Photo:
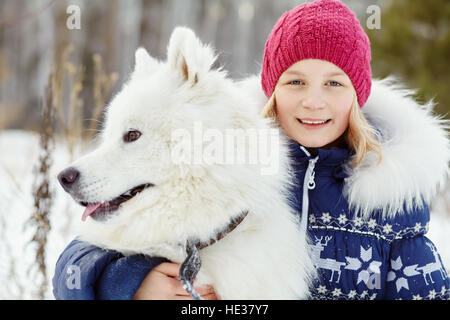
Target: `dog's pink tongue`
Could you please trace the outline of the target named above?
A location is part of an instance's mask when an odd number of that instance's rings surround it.
[[[90,203],[92,204],[88,204],[82,216],[82,220],[83,222],[86,221],[87,217],[91,215],[97,208],[101,206],[102,203]]]

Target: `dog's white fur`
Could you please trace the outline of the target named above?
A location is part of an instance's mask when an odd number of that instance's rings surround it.
[[[130,79],[108,105],[100,147],[71,165],[80,171],[79,189],[71,194],[77,201],[98,202],[111,200],[127,190],[144,183],[154,183],[154,187],[146,189],[127,202],[106,221],[101,222],[88,218],[80,230],[81,239],[107,249],[117,250],[125,254],[142,253],[152,256],[162,256],[180,264],[186,256],[183,246],[188,238],[196,238],[206,242],[229,224],[230,219],[248,209],[248,215],[236,229],[214,244],[200,250],[202,265],[198,278],[200,283],[212,284],[219,299],[303,299],[307,297],[309,282],[314,269],[308,253],[306,236],[299,231],[298,220],[287,203],[286,198],[290,179],[286,140],[280,135],[279,173],[275,175],[261,175],[261,164],[228,165],[222,164],[197,165],[191,164],[175,164],[170,157],[174,142],[171,138],[172,131],[182,128],[192,132],[195,121],[202,121],[204,128],[270,129],[272,125],[269,120],[261,119],[258,114],[263,99],[260,92],[256,92],[255,78],[239,83],[226,78],[225,72],[211,68],[215,60],[214,53],[211,48],[200,43],[191,30],[180,27],[173,32],[169,42],[167,62],[157,61],[141,48],[136,51],[136,65]],[[142,136],[133,143],[124,143],[121,136],[130,129],[141,130]]]
[[[372,125],[380,130],[385,141],[382,145],[383,161],[377,166],[378,156],[371,151],[357,168],[347,167],[348,176],[344,186],[345,195],[355,213],[364,217],[369,217],[374,210],[382,210],[383,216],[390,217],[404,213],[404,209],[410,210],[414,207],[422,207],[425,202],[429,204],[439,189],[443,189],[449,175],[450,148],[447,129],[448,123],[432,114],[434,105],[432,101],[424,105],[418,104],[412,97],[415,91],[405,89],[396,78],[391,77],[381,80],[374,80],[372,86],[372,92],[362,110],[365,116]]]

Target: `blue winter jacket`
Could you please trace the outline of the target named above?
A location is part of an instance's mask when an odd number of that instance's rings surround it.
[[[349,210],[349,205],[343,194],[344,179],[348,176],[342,166],[348,161],[350,154],[349,149],[335,148],[329,150],[316,149],[317,155],[312,155],[296,142],[292,140],[290,147],[292,153],[296,179],[290,198],[291,204],[301,216],[304,203],[303,192],[307,189],[308,215],[307,220],[302,219],[302,223],[308,232],[312,250],[313,262],[317,269],[319,275],[312,288],[312,298],[317,299],[448,299],[450,295],[450,281],[436,248],[430,240],[423,235],[427,232],[430,215],[428,207],[416,208],[397,215],[392,218],[383,218],[381,210],[372,212],[369,218],[363,219]],[[307,188],[302,188],[305,180]]]

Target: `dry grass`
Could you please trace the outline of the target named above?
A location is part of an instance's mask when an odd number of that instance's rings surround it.
[[[37,165],[34,169],[34,181],[33,188],[34,210],[33,214],[26,224],[35,228],[34,234],[30,242],[36,245],[36,253],[35,257],[38,270],[42,277],[38,295],[40,299],[44,299],[45,293],[47,289],[47,275],[45,259],[45,250],[47,242],[47,236],[51,228],[49,219],[53,202],[53,195],[50,189],[50,170],[52,163],[52,154],[54,147],[54,117],[55,109],[53,95],[54,76],[52,72],[49,77],[41,107],[42,111],[41,116],[40,145],[40,153]]]
[[[109,74],[106,73],[103,66],[103,61],[101,56],[97,54],[93,55],[94,69],[94,87],[93,91],[94,99],[94,108],[92,111],[92,120],[89,126],[87,133],[84,137],[85,140],[91,140],[94,135],[96,131],[97,125],[104,109],[105,103],[111,92],[111,90],[118,78],[118,74],[114,72]]]
[[[69,60],[74,48],[70,44],[64,50],[49,76],[42,103],[40,139],[40,155],[33,172],[34,178],[33,190],[34,212],[25,225],[35,228],[33,237],[30,242],[36,246],[36,264],[30,268],[38,270],[40,281],[38,296],[43,299],[47,290],[47,268],[45,262],[47,236],[51,229],[50,218],[54,195],[51,190],[50,171],[52,164],[52,155],[56,133],[55,124],[59,127],[63,141],[68,147],[70,161],[73,160],[75,148],[81,143],[83,148],[87,141],[91,140],[94,135],[106,102],[118,77],[116,73],[107,74],[104,69],[101,55],[93,55],[94,66],[93,79],[94,86],[92,94],[94,98],[94,107],[90,110],[83,110],[84,102],[81,96],[85,74],[84,66],[77,66]],[[83,129],[83,114],[90,114],[91,122],[87,131]],[[65,101],[68,101],[68,107],[64,108]]]
[[[92,58],[94,63],[93,78],[93,90],[89,93],[93,95],[94,105],[91,109],[86,109],[81,94],[83,90],[83,83],[86,74],[84,66],[77,66],[69,60],[74,49],[72,45],[68,45],[63,51],[55,69],[55,76],[53,80],[54,95],[57,118],[57,122],[62,134],[63,139],[68,147],[70,155],[70,159],[73,159],[73,154],[75,146],[80,142],[84,144],[92,139],[97,131],[97,127],[104,109],[105,104],[111,93],[112,88],[118,79],[118,74],[114,72],[108,74],[104,69],[102,57],[95,53]],[[84,128],[83,121],[86,114],[90,122],[88,128]],[[64,102],[67,97],[69,102],[68,108],[64,108]],[[66,78],[69,81],[65,82]]]
[[[83,88],[84,68],[82,67],[76,67],[73,63],[69,61],[69,58],[74,49],[72,45],[68,45],[63,51],[54,71],[55,75],[52,79],[52,84],[55,110],[57,117],[57,122],[62,134],[63,139],[67,144],[71,158],[73,155],[73,151],[77,142],[82,135],[82,123],[83,101],[80,97],[80,94]],[[68,91],[69,103],[68,111],[65,114],[64,101]],[[68,85],[64,86],[66,77],[68,78]]]

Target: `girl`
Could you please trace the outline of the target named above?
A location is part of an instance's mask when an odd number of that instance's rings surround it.
[[[297,182],[292,194],[291,203],[301,215],[301,225],[310,237],[313,259],[319,275],[312,289],[312,296],[317,299],[448,299],[450,295],[450,281],[434,245],[424,235],[428,228],[429,212],[427,204],[435,193],[436,186],[447,177],[449,150],[445,129],[425,110],[421,108],[388,80],[374,82],[374,91],[368,100],[372,85],[370,63],[371,57],[369,40],[354,14],[341,2],[334,0],[319,0],[301,5],[282,15],[269,36],[265,48],[261,78],[262,87],[269,101],[263,111],[263,116],[276,118],[283,131],[290,137],[294,168]]]
[[[427,204],[435,194],[437,185],[442,184],[446,177],[450,152],[445,131],[440,122],[430,115],[430,111],[417,105],[407,94],[389,80],[371,82],[369,41],[354,14],[341,2],[334,0],[319,0],[303,4],[282,15],[268,37],[264,54],[261,78],[262,88],[269,99],[261,114],[266,117],[273,117],[289,138],[296,183],[290,196],[290,202],[299,214],[302,229],[309,234],[312,256],[319,275],[311,287],[311,296],[315,299],[448,299],[450,295],[450,281],[434,245],[424,235],[428,229],[429,211]],[[179,266],[160,259],[137,256],[124,257],[74,240],[63,253],[57,263],[53,284],[55,298],[128,299],[133,298],[182,299],[189,298],[177,279]],[[72,265],[81,266],[81,280],[70,284],[71,273],[66,271]],[[209,299],[216,299],[213,288],[197,288],[200,294]]]

